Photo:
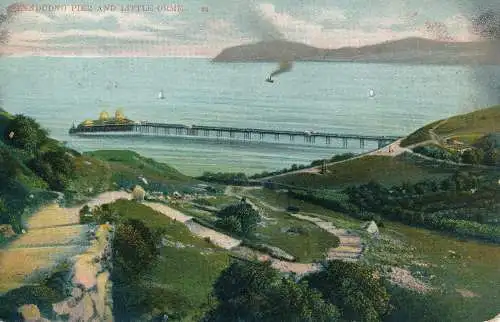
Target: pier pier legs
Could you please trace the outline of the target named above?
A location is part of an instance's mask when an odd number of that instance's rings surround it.
[[[343,148],[346,149],[347,149],[348,145],[348,139],[344,138],[343,139]]]
[[[364,139],[360,139],[360,148],[363,149],[365,148],[365,140]]]

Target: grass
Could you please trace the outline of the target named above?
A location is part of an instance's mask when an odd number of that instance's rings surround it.
[[[359,228],[361,222],[358,220],[338,212],[333,211],[304,201],[288,197],[286,193],[278,192],[266,189],[262,189],[260,190],[249,190],[245,192],[245,195],[250,198],[256,198],[276,207],[285,208],[288,206],[288,201],[292,205],[298,206],[301,212],[306,213],[314,213],[315,217],[332,222],[339,227],[354,229]]]
[[[423,229],[409,227],[401,224],[388,222],[381,231],[392,237],[403,241],[405,245],[397,249],[386,250],[381,254],[381,258],[390,257],[397,258],[401,265],[405,264],[411,266],[416,260],[432,265],[426,268],[412,266],[412,271],[423,271],[427,276],[435,275],[436,279],[432,281],[433,286],[449,291],[446,299],[448,303],[454,307],[457,314],[457,321],[470,321],[470,317],[474,316],[476,320],[481,321],[486,320],[498,314],[498,302],[500,298],[500,289],[495,281],[498,281],[500,257],[500,246],[491,244],[486,244],[473,241],[463,241]],[[475,293],[479,297],[463,298],[457,294],[456,289],[464,289]],[[450,250],[457,253],[458,258],[450,258]]]
[[[210,206],[221,208],[228,205],[238,202],[239,202],[239,199],[233,196],[227,196],[223,195],[221,196],[217,196],[213,198],[206,198],[206,203],[207,201]]]
[[[405,155],[401,155],[396,157],[384,156],[367,156],[342,163],[332,165],[328,167],[328,173],[323,175],[306,173],[301,173],[275,178],[275,182],[312,189],[342,189],[349,185],[357,185],[367,183],[372,180],[378,181],[380,183],[389,186],[401,184],[406,181],[413,183],[429,178],[434,178],[451,173],[453,169],[447,169],[443,167],[437,167],[433,164],[429,165],[422,161],[415,161]]]
[[[469,145],[473,145],[474,144],[480,139],[484,137],[484,134],[480,133],[469,133],[467,134],[463,134],[455,135],[451,137],[450,138],[464,143]]]
[[[440,120],[429,124],[417,130],[409,135],[401,141],[401,146],[404,147],[432,139],[428,131],[437,125],[434,131],[437,135],[444,136],[458,136],[467,143],[468,142],[486,134],[500,131],[500,105],[482,109],[465,114],[454,116],[444,120]]]
[[[113,178],[118,178],[136,180],[137,176],[141,175],[152,181],[164,182],[165,180],[181,182],[189,181],[191,178],[181,173],[175,169],[163,163],[160,163],[150,158],[146,158],[133,151],[123,150],[99,150],[101,151],[88,152],[84,155],[109,163],[113,174]]]
[[[416,130],[416,131],[412,133],[402,140],[400,144],[402,147],[406,147],[415,144],[425,141],[430,140],[431,138],[429,131],[431,129],[438,124],[439,124],[440,121],[436,121]]]
[[[111,168],[107,163],[98,159],[87,157],[89,156],[78,156],[74,158],[75,170],[75,176],[71,189],[80,193],[85,196],[93,196],[99,193],[110,189],[111,185],[111,179],[112,175]]]
[[[494,132],[500,132],[500,105],[495,106],[479,110],[469,113],[451,117],[441,124],[435,129],[435,133],[442,136],[464,134],[477,134],[475,135],[483,134],[483,135]]]
[[[196,208],[189,204],[185,203],[172,203],[168,205],[168,206],[181,212],[187,215],[205,220],[214,224],[217,219],[216,215]]]
[[[258,227],[256,232],[258,236],[257,240],[266,244],[277,247],[294,256],[298,262],[309,263],[318,260],[324,259],[326,254],[330,248],[338,247],[339,239],[335,236],[310,223],[301,220],[295,219],[283,212],[267,212],[266,216],[271,218],[276,223],[266,222],[266,227]],[[293,234],[287,233],[288,229],[297,233]]]
[[[219,274],[229,263],[229,257],[227,252],[214,246],[210,243],[193,235],[185,225],[179,222],[175,222],[168,217],[155,211],[148,207],[131,201],[119,200],[113,204],[124,219],[138,219],[144,222],[149,228],[164,228],[169,240],[173,242],[180,242],[188,247],[178,248],[171,246],[162,247],[159,260],[153,269],[143,278],[142,283],[146,288],[147,292],[158,295],[155,305],[159,311],[176,312],[186,316],[199,313],[202,307],[207,304],[208,297],[212,290],[212,286]],[[207,255],[200,252],[211,250]]]
[[[446,304],[451,306],[456,313],[456,321],[470,321],[471,316],[480,321],[487,320],[498,314],[498,302],[500,298],[500,290],[498,283],[500,256],[500,246],[472,241],[462,241],[456,238],[423,229],[406,226],[402,224],[386,221],[380,231],[387,239],[378,241],[369,238],[368,234],[360,230],[360,221],[351,218],[342,214],[311,204],[291,199],[290,203],[298,206],[301,211],[315,213],[316,217],[330,221],[338,227],[356,231],[368,245],[368,249],[364,256],[370,264],[379,264],[403,267],[407,267],[414,273],[418,272],[422,273],[424,281],[432,275],[437,276],[430,281],[431,285],[448,291],[443,297]],[[286,194],[268,190],[253,190],[245,193],[249,198],[256,197],[276,207],[285,207],[288,203]],[[478,297],[464,298],[455,289],[463,289],[476,293]],[[449,250],[455,251],[459,255],[456,259],[450,258]],[[416,262],[430,264],[429,267],[418,267]]]
[[[163,306],[162,310],[169,311],[178,312],[184,315],[188,315],[199,310],[202,306],[206,304],[208,297],[212,290],[212,285],[218,277],[223,269],[229,265],[229,257],[227,253],[219,252],[203,255],[198,248],[187,248],[178,249],[174,247],[164,247],[161,252],[161,259],[155,267],[150,273],[152,282],[149,287],[161,291]]]
[[[264,213],[270,220],[264,220],[265,226],[258,226],[255,236],[249,239],[250,242],[255,244],[262,243],[277,247],[295,257],[300,262],[311,262],[315,260],[323,259],[327,250],[338,245],[338,238],[332,235],[311,223],[296,219],[283,212],[272,211]],[[217,219],[216,215],[200,211],[188,204],[179,204],[170,206],[190,216],[197,218],[214,225]],[[233,200],[231,197],[226,200]],[[290,229],[291,233],[286,232]],[[296,231],[298,234],[292,233]]]

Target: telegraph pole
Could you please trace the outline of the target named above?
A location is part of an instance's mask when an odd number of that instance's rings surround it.
[[[325,174],[327,172],[326,159],[325,161],[324,159],[322,164],[320,173],[323,174]]]

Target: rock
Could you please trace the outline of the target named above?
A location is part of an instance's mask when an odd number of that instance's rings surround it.
[[[144,201],[145,195],[145,191],[141,186],[137,185],[136,185],[133,190],[132,193],[133,198],[137,201],[140,202]]]
[[[5,238],[10,238],[16,235],[16,234],[13,229],[11,225],[7,224],[3,224],[5,225],[0,225],[0,235],[1,235]]]
[[[78,300],[82,297],[83,293],[81,289],[77,287],[75,287],[74,289],[73,287],[72,294],[71,292],[72,297]]]
[[[277,247],[268,245],[261,245],[263,246],[267,249],[268,249],[271,255],[271,256],[281,258],[287,260],[287,261],[291,261],[295,260],[295,257],[287,253],[283,250]]]
[[[25,304],[18,309],[18,311],[22,317],[23,321],[37,321],[42,318],[41,317],[40,311],[38,307],[36,305],[32,304]]]
[[[374,235],[379,233],[379,230],[377,224],[373,221],[371,221],[365,224],[361,227],[369,233]]]

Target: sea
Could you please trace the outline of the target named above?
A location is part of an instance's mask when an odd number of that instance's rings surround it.
[[[51,136],[82,152],[103,149],[129,149],[168,164],[189,175],[199,175],[206,171],[235,171],[249,174],[276,170],[347,152],[360,153],[376,148],[375,143],[365,145],[363,150],[357,141],[350,141],[347,149],[342,148],[342,144],[327,144],[319,140],[313,145],[285,139],[278,142],[241,142],[216,139],[177,137],[132,137],[128,136],[92,137],[69,136],[68,131],[71,126],[87,119],[96,119],[103,110],[112,115],[121,108],[126,117],[136,121],[148,120],[156,122],[252,128],[326,132],[332,133],[403,136],[432,121],[490,106],[498,103],[498,95],[491,95],[499,87],[494,81],[500,73],[500,66],[483,67],[493,81],[477,81],[477,68],[462,66],[439,66],[321,62],[296,62],[291,71],[276,76],[273,83],[265,82],[266,77],[277,67],[272,63],[213,63],[209,59],[168,57],[155,58],[65,57],[1,57],[0,62],[0,106],[12,113],[31,116],[50,132]],[[163,91],[164,99],[159,98],[159,91]]]

